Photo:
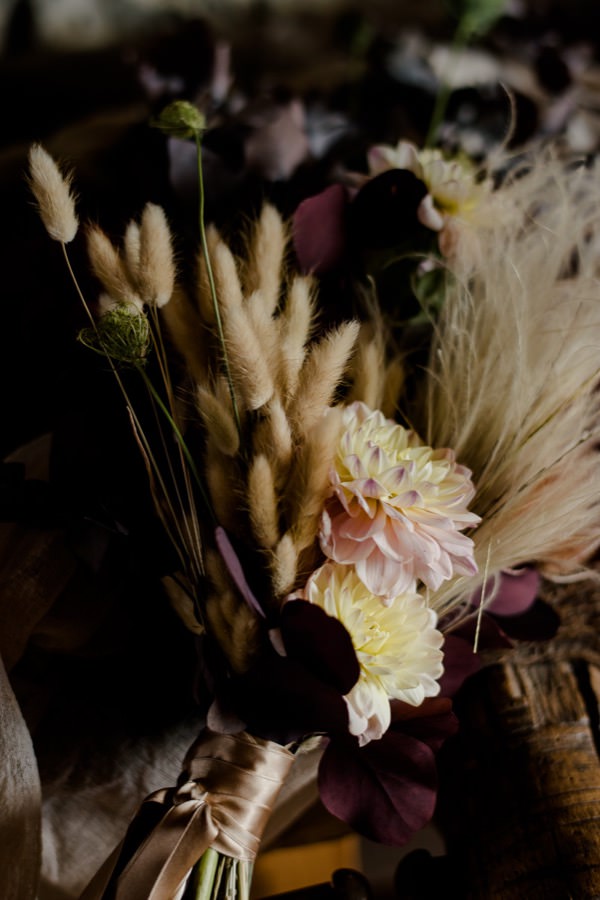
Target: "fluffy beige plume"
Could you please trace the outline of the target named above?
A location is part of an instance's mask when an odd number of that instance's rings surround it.
[[[92,270],[103,286],[108,295],[120,304],[133,303],[141,309],[143,305],[128,277],[128,273],[119,253],[103,230],[98,225],[88,225],[86,231],[87,248]]]
[[[383,392],[380,409],[387,418],[395,419],[398,408],[398,398],[400,397],[404,387],[406,375],[404,365],[400,359],[393,359],[387,365],[385,370]]]
[[[236,310],[243,307],[243,295],[235,259],[229,247],[220,239],[215,244],[210,255],[217,296],[221,311],[226,310]]]
[[[253,459],[249,469],[248,478],[248,506],[251,524],[253,532],[261,549],[272,550],[278,542],[280,537],[279,524],[279,514],[273,469],[266,455],[260,454]]]
[[[192,599],[191,592],[184,589],[177,579],[170,576],[165,576],[161,580],[168,598],[173,608],[182,621],[186,628],[196,635],[202,635],[205,630],[203,626],[198,620],[194,603]]]
[[[250,295],[255,291],[260,291],[265,309],[268,315],[273,315],[279,302],[284,256],[287,239],[285,228],[277,210],[269,204],[265,204],[251,237],[250,250],[245,268],[244,287],[246,295]]]
[[[231,534],[239,534],[242,523],[237,511],[243,499],[244,492],[240,483],[237,468],[230,458],[225,457],[217,452],[213,444],[209,443],[207,447],[204,472],[214,513],[219,523]]]
[[[223,326],[230,368],[236,395],[242,399],[246,409],[253,410],[261,409],[274,395],[274,387],[268,362],[244,308],[232,306],[224,308],[222,312]]]
[[[256,453],[264,453],[275,465],[278,486],[287,479],[289,467],[292,459],[293,449],[293,437],[290,424],[280,399],[275,396],[267,405],[265,417],[256,425],[253,437],[253,446]]]
[[[299,556],[295,542],[291,534],[287,533],[281,539],[273,552],[270,566],[272,578],[273,590],[276,598],[283,598],[292,591],[295,586],[297,576]]]
[[[203,251],[200,250],[197,257],[197,299],[198,309],[202,318],[207,324],[215,325],[215,312],[206,262]],[[216,248],[221,241],[220,235],[214,225],[209,225],[206,229],[206,240],[209,257],[212,260],[215,254]]]
[[[140,294],[145,302],[160,308],[167,304],[173,292],[175,279],[175,270],[171,234],[164,210],[156,204],[147,203],[142,214],[139,237],[139,265],[137,271],[137,278]]]
[[[385,375],[386,371],[383,336],[379,330],[375,330],[368,324],[362,326],[358,337],[357,350],[352,362],[352,387],[347,402],[362,401],[371,409],[381,409],[385,387]]]
[[[161,316],[168,330],[170,337],[178,351],[184,359],[191,376],[196,383],[202,384],[209,378],[209,369],[208,336],[206,329],[189,297],[179,286],[175,285],[171,299],[161,310]]]
[[[285,306],[279,319],[279,343],[280,351],[278,383],[282,385],[282,395],[287,398],[293,396],[297,390],[299,374],[306,356],[306,346],[309,340],[314,311],[313,292],[313,282],[312,278],[299,276],[294,278],[289,288]]]
[[[332,401],[336,390],[348,366],[356,341],[360,327],[359,322],[351,321],[341,325],[336,329],[328,333],[311,347],[305,362],[300,372],[298,390],[289,411],[290,416],[299,433],[308,433]]]
[[[295,544],[300,552],[313,544],[316,539],[320,517],[326,497],[330,492],[330,473],[339,438],[341,426],[341,408],[333,407],[320,417],[309,432],[296,457],[294,468],[289,481],[290,486],[288,496],[289,508],[289,520],[293,523],[292,530]]]
[[[214,393],[202,385],[198,385],[196,391],[196,406],[201,416],[208,433],[208,438],[219,452],[228,457],[234,457],[240,448],[239,436],[235,422],[230,411],[230,407],[217,398]]]
[[[35,143],[29,150],[29,183],[36,200],[42,221],[50,237],[65,244],[73,241],[78,229],[78,220],[75,207],[75,201],[71,188],[71,176],[62,174],[57,164],[41,145]]]
[[[550,155],[541,155],[528,170],[503,188],[506,215],[497,226],[481,230],[482,263],[468,280],[455,264],[431,353],[425,393],[411,413],[415,426],[433,447],[452,447],[461,463],[472,469],[477,492],[471,508],[484,519],[474,535],[481,578],[529,562],[539,562],[546,571],[572,572],[579,570],[586,556],[600,544],[600,456],[597,449],[600,436],[600,289],[597,278],[598,258],[585,251],[594,235],[600,233],[600,171],[595,167],[568,170]],[[473,581],[445,585],[432,599],[437,609],[444,609],[473,589]]]
[[[240,673],[246,671],[253,655],[258,647],[258,618],[234,590],[225,569],[221,557],[215,552],[208,552],[206,561],[209,577],[217,592],[207,598],[206,615],[212,631],[227,657],[234,671]]]
[[[132,219],[128,224],[125,231],[123,244],[124,256],[124,262],[130,281],[135,284],[139,274],[141,245],[141,233],[140,226]]]
[[[269,304],[265,302],[264,295],[259,291],[255,291],[245,300],[245,307],[251,327],[259,342],[264,356],[271,372],[275,372],[280,349],[278,329],[273,318],[273,315],[269,308]]]
[[[235,392],[246,409],[255,410],[266,404],[275,392],[266,354],[254,329],[243,296],[235,259],[229,248],[220,240],[214,247],[211,259],[217,295],[223,327],[229,365]]]

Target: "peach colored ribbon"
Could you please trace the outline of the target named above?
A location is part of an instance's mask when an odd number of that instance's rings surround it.
[[[172,900],[183,880],[208,847],[239,860],[253,860],[259,848],[261,836],[277,796],[294,760],[293,754],[277,744],[254,738],[247,734],[223,735],[206,730],[189,750],[184,766],[185,783],[177,789],[163,789],[152,794],[143,802],[164,804],[165,812],[158,824],[127,864],[117,881],[113,900]],[[98,872],[82,895],[80,900],[102,900],[120,853],[119,846]]]

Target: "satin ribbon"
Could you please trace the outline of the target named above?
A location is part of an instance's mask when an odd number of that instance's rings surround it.
[[[145,799],[141,812],[146,804],[158,804],[164,808],[164,813],[148,837],[136,851],[119,876],[112,896],[116,900],[172,900],[186,876],[208,847],[239,860],[253,860],[258,852],[261,836],[277,796],[294,760],[293,755],[278,744],[254,738],[248,734],[224,735],[205,730],[190,749],[184,762],[183,783],[176,789],[159,790]],[[121,844],[102,866],[79,900],[103,900],[121,853]]]

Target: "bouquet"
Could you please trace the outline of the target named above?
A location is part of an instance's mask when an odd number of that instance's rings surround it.
[[[156,122],[165,133],[196,148],[199,189],[197,257],[177,263],[173,237],[163,208],[150,203],[126,228],[119,247],[95,224],[85,229],[91,268],[102,290],[92,301],[80,287],[67,250],[80,228],[70,180],[40,145],[30,152],[30,183],[49,236],[60,244],[89,321],[79,340],[103,358],[116,379],[147,474],[154,508],[173,550],[173,566],[163,582],[170,602],[197,642],[207,726],[186,756],[179,783],[147,797],[125,839],[82,895],[86,898],[248,897],[252,863],[278,792],[299,755],[319,747],[319,793],[326,808],[362,835],[401,846],[432,817],[436,794],[435,753],[456,727],[450,696],[479,663],[475,651],[509,640],[511,617],[532,607],[540,573],[557,579],[587,577],[586,562],[600,543],[597,495],[599,419],[597,341],[600,335],[597,290],[600,185],[594,163],[569,166],[550,148],[517,159],[490,158],[482,166],[404,141],[370,147],[364,172],[352,172],[317,196],[304,198],[289,223],[268,203],[246,233],[227,239],[205,221],[202,144],[207,124],[198,108],[182,100],[166,108]],[[139,380],[146,397],[131,392],[132,377]]]

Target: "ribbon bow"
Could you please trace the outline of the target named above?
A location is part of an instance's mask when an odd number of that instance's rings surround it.
[[[217,734],[206,729],[191,747],[184,762],[183,783],[178,787],[156,791],[145,800],[138,813],[139,818],[154,805],[153,813],[160,812],[159,822],[129,860],[115,880],[115,870],[119,868],[124,843],[118,846],[82,894],[80,900],[102,900],[109,883],[115,890],[109,895],[116,900],[172,900],[186,876],[208,847],[239,860],[253,860],[258,851],[262,834],[277,796],[294,760],[293,755],[279,744],[254,738],[246,733],[231,735]]]

